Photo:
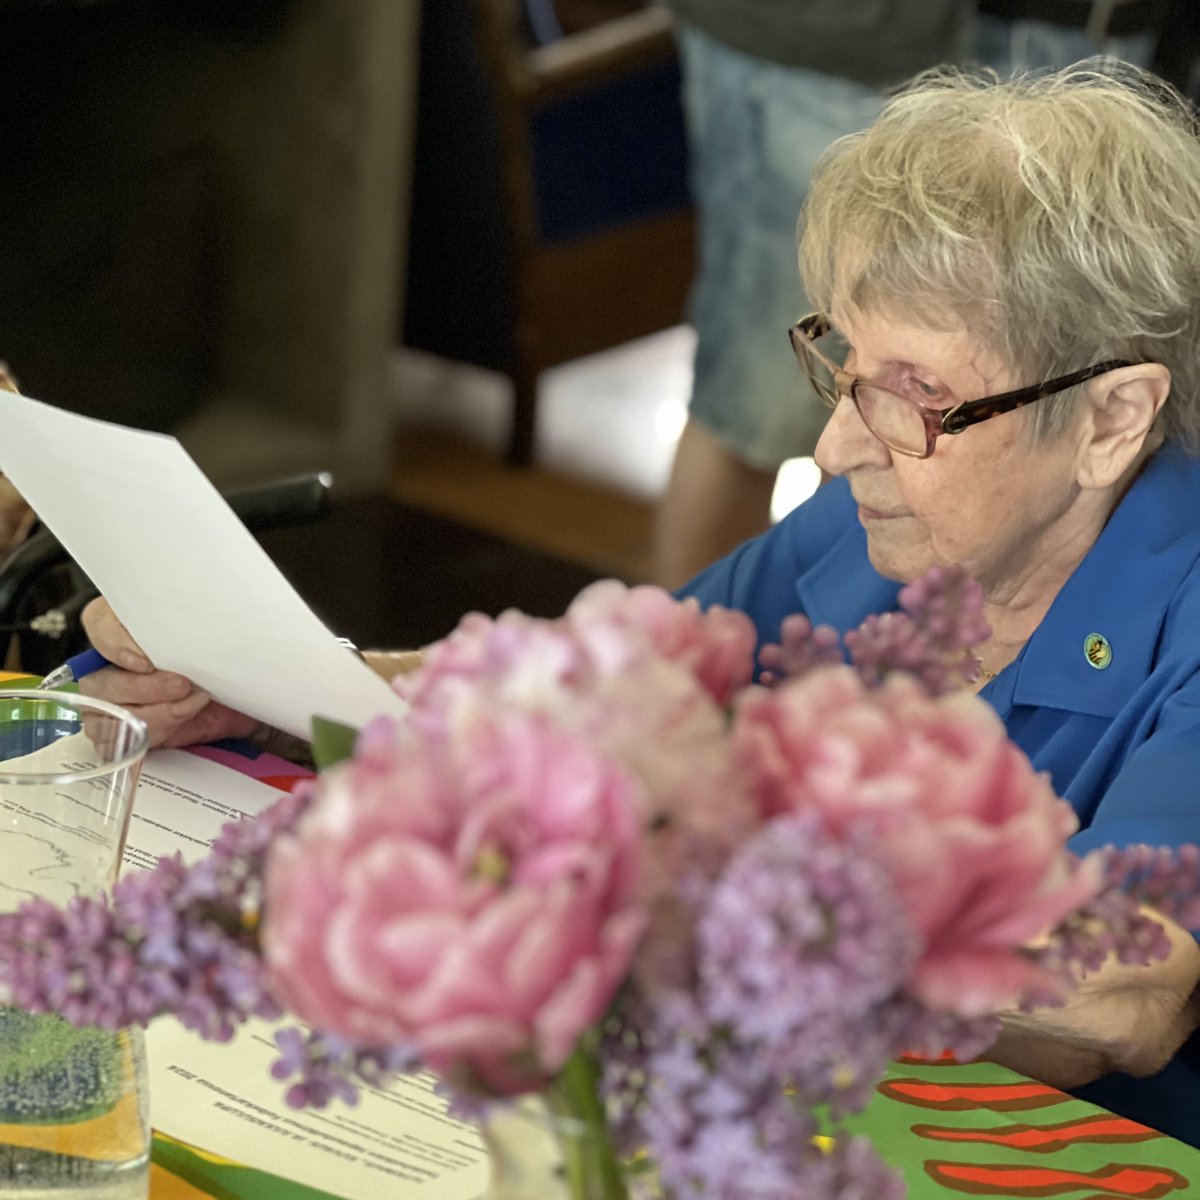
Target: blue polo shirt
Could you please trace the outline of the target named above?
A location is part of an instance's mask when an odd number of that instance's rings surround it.
[[[1018,657],[979,693],[1003,719],[1010,736],[1077,811],[1081,827],[1070,845],[1079,853],[1108,843],[1171,845],[1200,841],[1200,462],[1168,444],[1151,458]],[[877,574],[867,557],[866,538],[845,480],[834,480],[764,535],[746,544],[690,582],[679,594],[745,611],[756,624],[760,643],[778,641],[781,619],[795,611],[845,632],[871,613],[896,609],[899,585]],[[1116,1074],[1079,1090],[1078,1095],[1200,1146],[1200,1038],[1195,1038],[1163,1072],[1147,1081]],[[1084,645],[1098,633],[1111,647],[1111,661],[1102,669],[1090,664]]]

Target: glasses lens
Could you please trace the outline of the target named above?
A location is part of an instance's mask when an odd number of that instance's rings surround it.
[[[840,364],[844,361],[846,350],[844,343],[836,334],[830,333],[818,339],[815,344],[801,335],[794,340],[798,357],[817,399],[829,408],[836,408],[839,399],[835,376],[829,362]]]
[[[925,454],[927,443],[924,421],[915,406],[891,391],[869,385],[860,385],[856,390],[857,406],[864,422],[873,434],[886,445],[903,453],[921,456]]]

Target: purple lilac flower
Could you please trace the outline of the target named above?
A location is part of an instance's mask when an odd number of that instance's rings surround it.
[[[1023,1008],[1061,1004],[1083,973],[1097,970],[1110,955],[1125,964],[1148,965],[1169,955],[1171,946],[1163,926],[1143,906],[1190,929],[1200,927],[1200,847],[1190,844],[1177,848],[1136,845],[1120,849],[1110,845],[1097,852],[1104,884],[1094,898],[1053,929],[1044,944],[1029,952],[1046,971],[1046,985],[1038,994],[1027,997]]]
[[[316,784],[305,779],[256,818],[231,822],[224,825],[212,845],[209,855],[190,869],[180,888],[177,903],[182,905],[194,901],[208,902],[255,913],[261,908],[261,885],[268,851],[278,836],[295,828],[300,818],[315,798]]]
[[[645,1135],[665,1192],[677,1200],[807,1200],[818,1195],[824,1200],[897,1200],[904,1195],[903,1182],[880,1161],[865,1140],[838,1135],[832,1155],[817,1143],[818,1124],[806,1099],[784,1091],[769,1069],[744,1054],[734,1057],[728,1052],[715,1056],[678,1054],[655,1057]]]
[[[1200,924],[1200,881],[1197,877],[1200,849],[1190,845],[1177,849],[1134,846],[1121,850],[1108,846],[1101,852],[1105,884],[1095,897],[1055,928],[1041,946],[1031,952],[1047,973],[1047,984],[1041,993],[1027,998],[1024,1007],[1061,1004],[1083,973],[1097,970],[1110,955],[1125,964],[1147,965],[1168,956],[1172,947],[1163,926],[1142,908],[1143,904],[1191,929]]]
[[[917,943],[891,886],[890,878],[866,838],[851,838],[846,844],[825,833],[819,813],[805,810],[772,820],[738,851],[711,892],[697,926],[698,959],[704,1010],[712,1022],[735,1025],[744,1037],[767,1043],[789,1038],[808,1021],[818,1017],[839,1017],[855,1023],[896,990],[917,957]]]
[[[786,678],[802,675],[819,666],[841,663],[844,659],[839,636],[836,630],[829,626],[814,626],[803,614],[794,614],[785,618],[781,624],[781,644],[765,644],[759,652],[760,682],[767,686],[774,686]]]
[[[146,1024],[155,1016],[169,1012],[208,1040],[227,1040],[246,1017],[278,1018],[282,1010],[269,990],[257,943],[263,861],[272,838],[295,823],[312,795],[304,786],[284,797],[258,818],[226,824],[207,858],[190,868],[177,855],[161,859],[152,869],[121,878],[108,896],[75,898],[62,909],[40,898],[27,901],[14,913],[0,914],[0,997],[32,1012],[56,1012],[72,1023],[110,1028]]]
[[[942,695],[978,678],[980,663],[970,649],[988,638],[990,630],[982,615],[983,601],[981,589],[960,567],[934,567],[899,592],[900,611],[869,617],[855,630],[846,633],[844,641],[851,661],[867,683],[877,685],[892,671],[906,671],[916,676],[931,695]],[[839,636],[830,626],[815,627],[799,613],[782,621],[780,644],[765,645],[760,652],[761,682],[769,686],[843,659]]]
[[[969,1018],[930,1009],[913,999],[905,998],[886,1014],[894,1046],[907,1053],[933,1059],[947,1052],[959,1062],[970,1062],[980,1057],[993,1045],[1002,1030],[999,1018],[992,1016]]]
[[[369,1048],[361,1047],[331,1034],[316,1032],[297,1027],[289,1027],[275,1032],[274,1039],[281,1055],[270,1067],[272,1077],[281,1081],[300,1076],[287,1090],[285,1100],[293,1108],[326,1108],[334,1098],[354,1106],[359,1099],[359,1084],[377,1087],[386,1085],[393,1075],[416,1070],[420,1061],[411,1050],[400,1046]]]
[[[825,1164],[829,1173],[826,1193],[842,1200],[904,1200],[906,1189],[903,1177],[883,1163],[868,1138],[858,1136],[847,1139],[838,1138]],[[807,1186],[796,1191],[795,1197],[821,1195],[814,1187]]]
[[[666,1190],[676,1197],[797,1197],[816,1194],[834,1200],[901,1194],[882,1165],[858,1148],[827,1157],[815,1144],[814,1106],[827,1103],[835,1117],[866,1102],[888,1059],[894,1056],[910,1005],[899,993],[919,949],[885,873],[864,837],[841,843],[826,832],[817,814],[807,811],[773,820],[739,850],[704,899],[695,930],[693,979],[684,986],[650,994],[630,988],[603,1032],[604,1091],[620,1146],[647,1146]]]
[[[891,886],[890,876],[865,836],[841,842],[825,832],[819,815],[809,810],[775,819],[739,850],[712,891],[696,928],[700,1002],[710,1027],[728,1028],[732,1042],[755,1048],[774,1078],[786,1080],[811,1103],[829,1103],[839,1110],[861,1106],[894,1050],[878,1013],[901,988],[919,954],[919,943]]]
[[[1131,897],[1133,901],[1144,904],[1189,929],[1200,928],[1200,846],[1189,844],[1177,848],[1136,845],[1120,849],[1109,845],[1103,851],[1106,883]]]
[[[918,625],[931,645],[949,652],[964,650],[988,638],[992,632],[983,617],[983,593],[977,582],[958,566],[943,567],[933,566],[923,575],[901,589],[898,598],[900,606]]]
[[[868,683],[878,683],[892,671],[903,670],[917,677],[931,696],[942,695],[978,678],[980,663],[970,649],[990,636],[990,629],[982,615],[983,600],[981,588],[959,567],[934,567],[900,591],[898,598],[902,611],[867,617],[857,630],[846,633],[845,641],[852,663]]]

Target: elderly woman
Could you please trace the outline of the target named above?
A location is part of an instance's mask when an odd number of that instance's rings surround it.
[[[1080,814],[1078,845],[1200,842],[1200,427],[1200,141],[1184,103],[1143,77],[1117,79],[1085,66],[1059,75],[1003,83],[945,74],[922,78],[891,102],[874,126],[833,146],[817,173],[805,212],[801,251],[805,287],[821,309],[791,330],[797,356],[833,412],[817,449],[818,463],[835,479],[773,530],[706,571],[684,593],[749,612],[764,640],[777,640],[781,619],[795,611],[845,630],[869,613],[895,607],[899,586],[935,564],[961,563],[983,586],[991,638],[976,650],[984,665],[979,692],[1004,719],[1010,734]],[[1196,1026],[1200,951],[1190,933],[1168,924],[1172,955],[1149,968],[1108,964],[1062,1009],[1010,1015],[994,1056],[1035,1077],[1085,1091],[1098,1102],[1200,1145],[1200,1083],[1182,1047]],[[141,707],[160,740],[180,742],[249,728],[178,678],[152,669],[102,604],[88,616],[94,642],[133,673],[104,671],[84,681],[110,698]]]
[[[894,99],[871,129],[836,143],[819,169],[802,221],[801,262],[807,293],[822,309],[792,328],[794,350],[832,412],[816,450],[817,463],[836,479],[774,529],[699,576],[687,593],[751,613],[764,640],[776,639],[781,619],[795,609],[842,630],[895,605],[898,586],[936,564],[961,563],[983,586],[991,638],[980,646],[980,694],[999,712],[1011,736],[1079,812],[1076,849],[1139,842],[1170,845],[1200,840],[1200,237],[1200,140],[1184,104],[1146,79],[1115,80],[1085,66],[1053,76],[1000,83],[944,75],[925,78]],[[1114,1071],[1144,1076],[1162,1069],[1195,1025],[1199,954],[1192,938],[1173,928],[1174,955],[1153,971],[1110,967],[1091,980],[1070,1009],[1012,1021],[995,1057],[1050,1082],[1073,1086]],[[1119,1074],[1087,1091],[1099,1102],[1200,1144],[1200,1082],[1183,1057],[1145,1083]]]

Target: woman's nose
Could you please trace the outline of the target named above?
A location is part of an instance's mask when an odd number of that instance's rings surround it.
[[[852,399],[843,395],[831,414],[814,450],[814,459],[823,471],[831,475],[842,475],[857,467],[869,465],[887,467],[890,463],[890,453],[885,445],[872,434],[863,421]]]

